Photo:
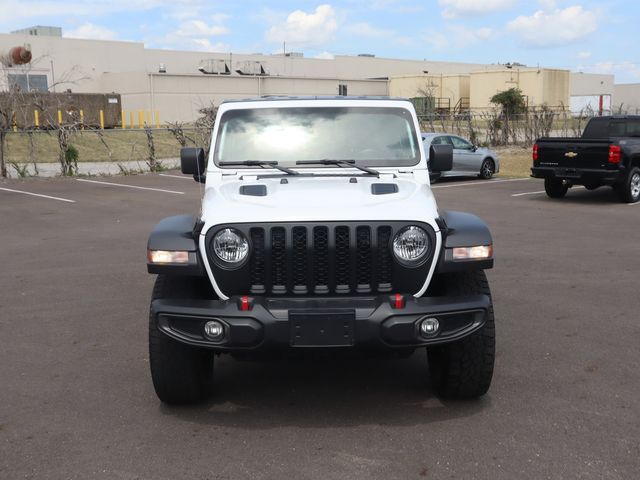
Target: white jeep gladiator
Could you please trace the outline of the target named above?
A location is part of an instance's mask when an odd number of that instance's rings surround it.
[[[472,399],[488,392],[494,367],[495,337],[492,298],[484,270],[493,266],[493,242],[484,221],[468,213],[439,211],[432,192],[418,120],[409,100],[340,97],[336,98],[268,98],[222,103],[218,110],[207,161],[202,148],[184,148],[181,152],[182,171],[205,185],[201,212],[198,216],[184,215],[162,219],[148,239],[147,264],[149,273],[158,274],[152,296],[149,321],[150,364],[153,383],[160,401],[171,404],[202,401],[211,394],[214,358],[217,354],[250,355],[276,351],[294,353],[307,349],[344,350],[380,350],[406,356],[425,347],[431,383],[439,396]],[[451,169],[452,153],[449,145],[431,145],[430,168],[440,171]]]

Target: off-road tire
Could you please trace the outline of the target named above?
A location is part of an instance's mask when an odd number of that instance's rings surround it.
[[[495,172],[495,162],[490,158],[486,158],[482,163],[480,170],[479,177],[482,179],[487,179],[487,180],[492,178]]]
[[[629,172],[625,181],[616,187],[616,190],[622,202],[627,203],[637,203],[640,199],[640,168],[634,166]]]
[[[563,198],[566,194],[569,187],[560,180],[559,179],[545,178],[545,191],[548,197],[553,198]]]
[[[150,310],[149,319],[149,356],[152,380],[158,398],[164,403],[173,405],[194,403],[206,400],[211,393],[213,382],[213,353],[204,349],[187,346],[172,339],[158,330],[154,317]],[[187,277],[175,277],[159,275],[156,280],[153,290],[152,299],[187,298],[200,298],[205,287],[201,283],[198,279]]]
[[[484,327],[461,340],[451,343],[433,346],[427,348],[428,363],[431,382],[438,396],[453,399],[467,399],[476,398],[485,394],[489,389],[493,374],[495,358],[495,331],[493,306],[491,302]],[[473,271],[446,275],[444,279],[447,295],[475,295],[482,294],[491,296],[489,284],[484,271]]]

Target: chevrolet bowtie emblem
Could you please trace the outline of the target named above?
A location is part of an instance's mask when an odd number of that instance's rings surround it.
[[[578,154],[575,152],[568,152],[564,154],[565,157],[572,158],[576,157]]]

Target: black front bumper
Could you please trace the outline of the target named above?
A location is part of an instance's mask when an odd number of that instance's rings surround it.
[[[293,298],[256,297],[248,299],[249,310],[243,311],[241,297],[234,297],[226,301],[214,300],[154,300],[151,305],[152,314],[160,331],[180,342],[194,346],[205,347],[224,352],[310,347],[365,347],[398,349],[431,345],[459,340],[483,327],[491,299],[484,295],[418,298],[404,294],[399,304],[396,296],[383,296],[363,297]],[[224,324],[225,336],[217,342],[204,337],[204,323],[214,319]],[[425,337],[421,335],[419,325],[425,317],[435,317],[441,327],[436,335]]]

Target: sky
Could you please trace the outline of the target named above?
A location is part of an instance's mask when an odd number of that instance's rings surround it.
[[[530,66],[556,67],[585,72],[615,74],[616,83],[640,82],[640,56],[636,29],[640,18],[640,3],[636,0],[422,0],[347,0],[339,1],[239,0],[233,1],[188,0],[0,0],[0,12],[12,12],[0,15],[0,33],[35,25],[61,26],[65,37],[135,41],[143,42],[147,47],[214,52],[257,53],[303,52],[306,57],[330,58],[335,55],[373,54],[379,57],[481,63],[498,63],[517,62]]]

